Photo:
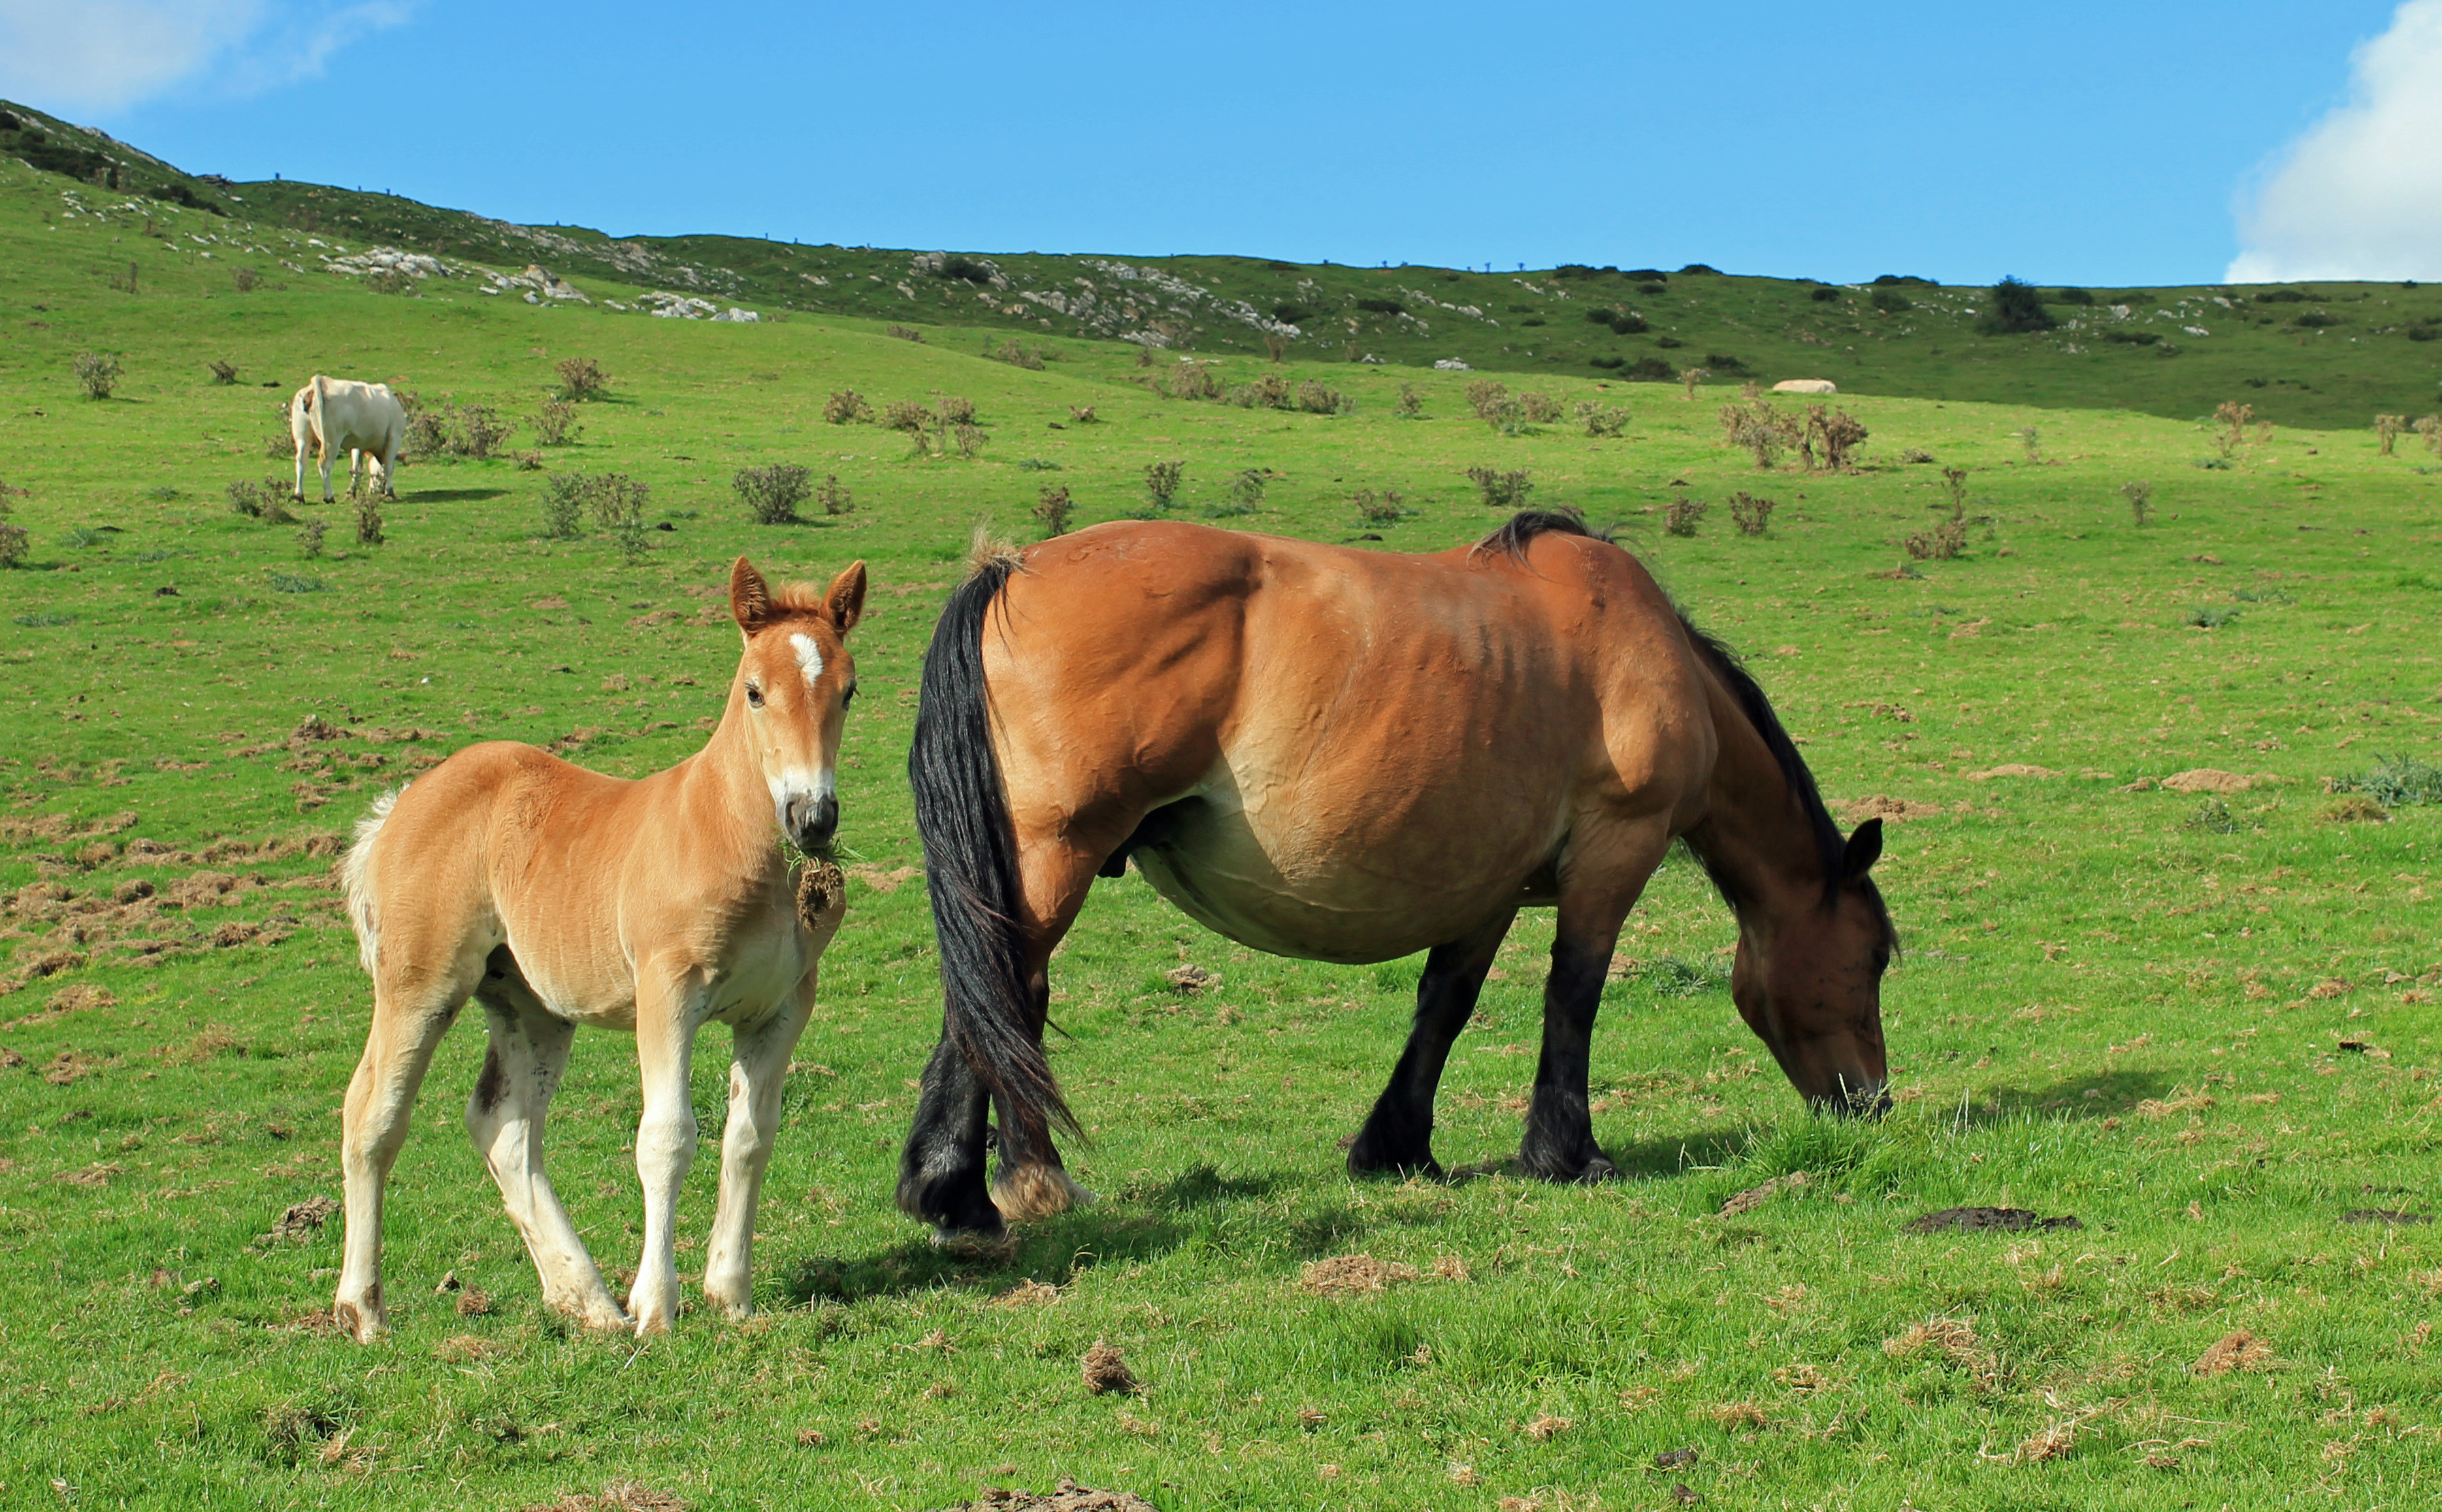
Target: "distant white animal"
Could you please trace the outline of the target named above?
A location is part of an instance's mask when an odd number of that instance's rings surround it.
[[[1830,380],[1820,379],[1794,379],[1777,382],[1773,387],[1773,392],[1808,394],[1830,395],[1836,394],[1838,391],[1835,384]]]
[[[399,453],[405,443],[409,421],[403,404],[386,385],[335,379],[318,373],[293,396],[288,411],[296,451],[295,497],[302,501],[308,446],[319,447],[322,501],[333,502],[332,470],[337,452],[349,452],[349,475],[353,490],[361,465],[371,465],[371,482],[384,497],[394,497],[392,479]]]

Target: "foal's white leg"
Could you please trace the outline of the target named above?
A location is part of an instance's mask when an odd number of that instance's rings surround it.
[[[486,990],[483,1003],[491,1034],[486,1059],[466,1110],[466,1127],[498,1186],[539,1275],[544,1304],[594,1328],[622,1328],[630,1321],[609,1292],[598,1269],[556,1195],[543,1167],[544,1125],[549,1103],[565,1069],[574,1026],[543,1011],[537,1002],[497,1002]]]
[[[761,1183],[775,1142],[787,1066],[813,1007],[815,981],[811,971],[792,996],[756,1024],[738,1028],[734,1037],[728,1118],[724,1134],[719,1203],[711,1232],[703,1286],[706,1303],[723,1307],[732,1319],[745,1318],[752,1310],[751,1253]]]
[[[465,989],[444,986],[437,992],[410,994],[379,989],[366,1048],[345,1097],[340,1155],[344,1185],[345,1233],[343,1262],[333,1312],[337,1322],[361,1344],[389,1330],[381,1284],[381,1228],[384,1187],[406,1138],[413,1103],[436,1047],[465,997]]]
[[[702,994],[701,981],[691,970],[657,974],[649,962],[639,971],[637,1041],[644,1101],[635,1153],[646,1209],[643,1250],[628,1307],[639,1335],[670,1329],[679,1306],[679,1284],[675,1264],[675,1211],[679,1194],[696,1149],[699,1135],[689,1090],[693,1044]]]

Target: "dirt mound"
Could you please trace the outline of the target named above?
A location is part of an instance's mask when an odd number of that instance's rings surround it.
[[[1041,1497],[1023,1490],[987,1487],[978,1499],[959,1503],[944,1512],[1157,1512],[1152,1503],[1133,1493],[1080,1486],[1073,1479],[1064,1477],[1053,1493]]]
[[[2232,1332],[2207,1349],[2191,1367],[2193,1374],[2199,1376],[2214,1376],[2232,1372],[2254,1372],[2269,1367],[2273,1359],[2273,1352],[2269,1344],[2244,1328]]]
[[[2260,774],[2252,776],[2215,769],[2191,769],[2161,779],[2160,786],[2167,790],[2187,793],[2202,792],[2228,793],[2246,792],[2260,782],[2273,780],[2270,774]]]
[[[1855,799],[1832,802],[1829,806],[1840,819],[1851,825],[1872,819],[1902,821],[1938,816],[1946,811],[1941,805],[1876,794]]]
[[[1091,1393],[1098,1394],[1114,1392],[1132,1394],[1138,1390],[1139,1384],[1126,1365],[1122,1352],[1099,1339],[1081,1360],[1081,1374],[1084,1384]]]
[[[1904,1232],[1924,1234],[1944,1231],[1965,1231],[2078,1230],[2084,1227],[2075,1215],[2046,1217],[2029,1210],[1988,1207],[1956,1207],[1926,1214],[1904,1226]]]
[[[1383,1262],[1364,1253],[1332,1258],[1308,1264],[1301,1274],[1299,1288],[1318,1296],[1348,1296],[1386,1290],[1389,1286],[1415,1280],[1419,1274],[1414,1266],[1395,1262]]]
[[[2053,770],[2022,763],[2009,763],[1982,771],[1964,774],[1969,780],[1982,781],[2003,777],[2044,778],[2059,775]]]

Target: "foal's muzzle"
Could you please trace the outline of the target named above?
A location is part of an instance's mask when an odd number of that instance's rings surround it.
[[[781,820],[785,831],[799,848],[811,854],[828,850],[836,835],[839,809],[835,794],[826,793],[818,797],[813,795],[793,796],[782,806]]]

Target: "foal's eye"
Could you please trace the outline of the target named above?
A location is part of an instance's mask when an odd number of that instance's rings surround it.
[[[852,680],[844,690],[842,704],[844,710],[852,703],[858,690],[858,683]]]
[[[763,707],[765,701],[764,697],[759,687],[749,684],[746,691],[747,700],[752,707],[759,709]]]

